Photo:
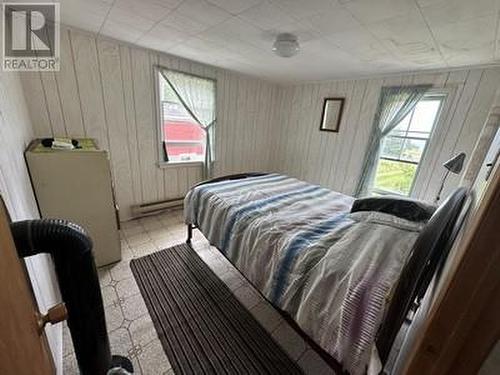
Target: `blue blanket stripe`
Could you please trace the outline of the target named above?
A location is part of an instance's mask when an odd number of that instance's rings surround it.
[[[196,194],[196,199],[195,208],[201,207],[200,211],[203,210],[204,206],[203,198],[206,197],[206,192],[219,192],[230,191],[234,189],[239,188],[251,186],[275,181],[279,181],[287,179],[289,177],[276,174],[269,174],[269,175],[254,177],[250,177],[238,180],[233,180],[218,182],[214,184],[207,184],[201,186],[195,190]],[[201,212],[199,217],[198,212],[195,212],[195,218],[201,217]]]
[[[275,210],[285,206],[299,202],[310,202],[308,201],[319,199],[332,193],[328,189],[319,189],[308,194],[304,194],[297,196],[293,199],[284,201],[279,205],[275,205],[271,207],[267,208],[267,210],[275,209]],[[238,226],[243,225],[247,227],[251,224],[251,220],[256,217],[258,217],[260,212],[253,210],[252,212],[237,220],[232,229],[233,232],[239,232]],[[239,256],[240,247],[235,247],[230,255],[231,259]]]
[[[228,187],[232,188],[246,185],[246,184],[270,179],[281,178],[287,178],[286,176],[275,174],[266,174],[268,175],[257,176],[238,179],[228,180],[218,182],[214,183],[209,183],[202,185],[197,188],[198,191],[208,191],[206,190],[216,191],[224,189]]]
[[[341,213],[326,221],[316,227],[305,230],[294,237],[290,242],[288,246],[284,251],[285,254],[278,268],[274,282],[274,287],[271,294],[271,301],[278,305],[283,293],[284,289],[290,270],[290,268],[294,260],[301,250],[304,250],[310,242],[316,240],[335,228],[338,224],[344,220],[348,213]]]
[[[308,185],[307,187],[302,187],[298,190],[291,191],[277,195],[254,201],[242,206],[233,212],[228,219],[224,232],[224,237],[221,246],[221,250],[226,253],[227,249],[226,246],[232,233],[234,226],[241,216],[250,212],[261,209],[266,208],[266,207],[296,196],[302,196],[301,199],[308,198],[307,194],[313,192],[322,192],[329,193],[330,191],[321,187]]]
[[[196,198],[195,208],[201,207],[202,210],[204,206],[202,200],[206,192],[221,192],[228,191],[232,190],[236,188],[246,187],[256,185],[267,182],[275,182],[287,179],[289,177],[275,174],[270,174],[262,176],[255,177],[251,177],[244,179],[232,180],[220,182],[219,183],[202,185],[195,190],[196,194]],[[195,212],[195,217],[198,218],[199,217],[198,212]]]
[[[211,206],[207,203],[207,199],[214,195],[212,193],[219,193],[232,192],[236,189],[241,193],[245,193],[241,190],[250,191],[256,185],[259,189],[259,191],[265,190],[267,188],[274,189],[276,185],[288,181],[292,181],[291,179],[284,176],[276,176],[276,177],[263,180],[248,182],[248,181],[244,184],[240,184],[236,186],[232,185],[226,188],[222,189],[213,190],[205,191],[201,197],[198,204],[200,207],[199,212],[196,212],[196,218],[201,222],[206,218],[204,217],[206,209]]]

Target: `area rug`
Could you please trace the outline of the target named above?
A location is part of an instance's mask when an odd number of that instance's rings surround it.
[[[154,324],[166,354],[176,374],[302,374],[301,370],[286,354],[254,317],[234,296],[229,289],[203,261],[188,244],[181,244],[131,261],[131,268]]]

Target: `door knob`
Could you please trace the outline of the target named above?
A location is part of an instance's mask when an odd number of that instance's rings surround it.
[[[48,310],[46,314],[38,314],[38,325],[41,332],[47,323],[55,324],[67,319],[68,314],[66,307],[64,303],[59,303]]]

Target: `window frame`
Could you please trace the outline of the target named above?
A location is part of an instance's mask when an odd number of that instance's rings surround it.
[[[425,158],[430,145],[439,127],[442,120],[442,115],[448,99],[450,95],[450,91],[446,89],[430,89],[421,100],[431,100],[436,97],[440,99],[440,105],[433,123],[431,131],[427,139],[415,137],[398,137],[404,140],[409,139],[426,140],[426,143],[422,152],[419,162],[407,160],[384,157],[380,155],[374,168],[377,168],[380,160],[385,160],[410,164],[417,166],[408,194],[406,195],[396,191],[381,189],[375,187],[376,171],[375,172],[370,191],[371,194],[382,195],[394,195],[404,197],[412,197],[414,194],[414,190],[422,164]],[[411,116],[413,117],[414,113],[413,109]],[[381,141],[385,140],[384,136]]]
[[[215,98],[217,98],[217,83],[215,79],[174,69],[159,65],[154,65],[153,68],[155,92],[155,101],[154,99],[156,121],[155,122],[155,129],[157,142],[157,166],[160,168],[174,168],[178,166],[200,166],[204,164],[204,160],[174,160],[164,161],[164,152],[163,145],[165,133],[164,132],[162,118],[162,109],[160,93],[160,75],[161,70],[167,70],[174,71],[208,80],[215,81]],[[216,106],[216,112],[217,110],[217,102],[215,102]]]

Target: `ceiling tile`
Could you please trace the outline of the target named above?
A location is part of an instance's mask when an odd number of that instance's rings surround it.
[[[144,31],[136,29],[132,27],[125,23],[117,22],[107,19],[101,29],[99,34],[114,38],[120,40],[130,42],[135,42],[140,36],[144,34]]]
[[[258,4],[264,0],[207,0],[211,3],[219,7],[232,14],[238,14],[245,10]]]
[[[497,17],[492,15],[459,22],[450,23],[439,27],[433,28],[433,32],[446,59],[449,60],[469,57],[468,60],[471,61],[471,57],[477,57],[478,61],[484,61],[485,56],[489,50],[490,59],[494,59],[495,37],[495,29],[497,21]]]
[[[193,19],[180,13],[179,10],[175,10],[168,15],[165,19],[160,22],[167,27],[171,27],[179,31],[181,31],[189,35],[197,34],[209,28],[210,26]]]
[[[273,38],[271,42],[265,32],[242,19],[237,17],[233,17],[210,29],[210,34],[217,34],[223,38],[237,39],[243,43],[252,45],[258,48],[270,49],[272,44]]]
[[[447,1],[445,0],[416,0],[417,5],[421,7],[425,6],[434,5],[443,2]]]
[[[500,28],[497,35],[500,0],[278,0],[115,0],[63,0],[61,4],[62,23],[122,40],[134,43],[141,46],[232,69],[240,72],[278,80],[298,80],[354,77],[364,74],[373,74],[494,62],[500,57],[500,46],[495,50],[495,39],[500,39]],[[270,49],[279,32],[292,32],[298,36],[301,50],[297,56],[289,59],[278,58]]]
[[[136,43],[153,49],[162,51],[169,52],[171,48],[187,40],[189,37],[185,34],[173,28],[168,27],[161,24],[157,24],[148,32],[144,34],[138,39]]]
[[[327,54],[318,54],[306,49],[303,54],[298,55],[291,59],[275,58],[276,63],[272,65],[268,64],[266,65],[272,76],[284,81],[316,80],[331,79],[338,78],[346,75],[353,76],[360,70],[364,70],[369,67],[365,64],[360,62],[345,54],[339,50],[333,49]],[[326,52],[324,48],[321,49]]]
[[[191,19],[195,22],[198,22],[205,25],[210,26],[218,24],[231,17],[232,15],[226,11],[204,0],[184,0],[181,4],[177,9],[180,14]]]
[[[329,10],[325,10],[324,12],[303,18],[300,22],[321,35],[331,35],[329,34],[356,29],[360,30],[360,23],[346,10],[339,5],[331,6]]]
[[[114,8],[117,8],[140,17],[157,22],[163,18],[169,13],[170,13],[172,9],[162,6],[161,3],[153,0],[142,1],[130,0],[116,0],[114,4]]]
[[[255,75],[255,71],[259,70],[258,65],[254,65],[245,60],[241,59],[226,59],[219,61],[217,65],[230,70],[239,72],[245,74],[251,75]],[[265,71],[260,76],[267,79]]]
[[[400,15],[404,15],[416,9],[416,3],[412,0],[353,0],[342,4],[346,9],[350,11],[357,20],[365,24],[377,22],[386,19],[393,18]]]
[[[245,39],[251,40],[260,38],[263,32],[260,28],[256,27],[242,19],[237,17],[233,17],[211,28],[211,31],[219,32],[223,34],[227,34],[244,40]]]
[[[76,7],[81,8],[85,7],[88,11],[93,8],[98,12],[102,11],[102,9],[108,9],[112,6],[113,2],[112,0],[89,0],[85,1],[79,0],[65,0],[60,4],[61,12],[65,8],[68,10],[72,9],[76,9]],[[25,0],[21,0],[18,2],[26,2]],[[46,2],[46,0],[42,0],[38,2]]]
[[[264,50],[246,41],[240,39],[235,36],[230,35],[215,29],[199,35],[199,38],[216,44],[222,46],[229,51],[236,53],[242,54],[249,53],[258,54],[263,52]]]
[[[273,52],[271,48],[266,49],[258,49],[248,50],[240,54],[245,58],[245,60],[257,66],[262,65],[270,65],[281,64],[285,60],[295,60],[295,57],[302,55],[302,51],[292,59],[280,57]]]
[[[464,21],[451,23],[443,25],[440,27],[433,28],[434,35],[439,43],[443,45],[454,49],[465,50],[470,47],[479,47],[490,43],[495,37],[495,28],[497,20],[497,16],[486,16]]]
[[[64,24],[83,29],[88,31],[95,32],[99,31],[111,7],[111,4],[100,0],[81,1],[77,0],[67,0],[60,6],[61,18],[61,22]]]
[[[421,16],[419,11],[415,10],[403,16],[399,16],[366,26],[366,28],[376,36],[390,52],[401,59],[416,63],[431,60],[442,60],[441,56],[428,27]]]
[[[388,57],[388,50],[370,33],[362,27],[344,32],[335,33],[325,37],[325,40],[335,45],[341,49],[359,58],[363,61],[370,61]]]
[[[212,63],[226,59],[238,58],[239,54],[228,51],[222,46],[215,43],[200,39],[196,37],[193,37],[179,44],[171,49],[171,53],[187,58],[196,58],[196,60],[206,63]]]
[[[296,21],[276,5],[268,1],[265,1],[240,13],[239,17],[264,30],[269,30],[279,28],[281,25],[290,24]]]
[[[497,21],[497,33],[495,43],[495,52],[494,59],[498,61],[496,62],[500,61],[500,20],[500,16],[499,14],[499,18]]]
[[[455,50],[450,53],[446,50],[444,51],[446,60],[449,66],[456,67],[467,65],[486,64],[492,63],[493,45],[488,45],[484,47],[474,48],[470,48],[464,53]]]
[[[337,4],[337,0],[306,0],[308,1],[300,0],[270,0],[274,3],[278,5],[287,13],[295,18],[300,19],[305,17],[309,17],[315,14],[332,11],[333,6]]]
[[[370,67],[369,62],[363,61],[358,57],[332,45],[327,48],[326,49],[324,41],[319,40],[313,41],[304,45],[302,51],[304,57],[315,61],[315,63],[318,68],[322,66],[324,67],[328,64],[330,64],[330,70],[336,74],[341,74],[342,70],[349,66],[350,71]]]
[[[106,22],[110,21],[116,24],[117,23],[124,25],[127,25],[131,28],[145,32],[152,28],[155,23],[155,21],[141,16],[128,9],[124,9],[114,6],[109,13]]]
[[[172,42],[178,43],[185,40],[189,39],[189,36],[182,32],[173,28],[160,24],[156,24],[152,29],[147,32],[144,36],[148,36],[154,38],[160,38],[167,42]]]
[[[431,27],[438,27],[448,23],[457,22],[489,15],[497,13],[499,4],[498,0],[443,0],[427,6],[421,6],[422,13]]]
[[[173,9],[177,8],[179,4],[180,4],[184,1],[182,0],[148,0],[146,1],[155,2],[165,7]],[[143,0],[139,1],[142,2]]]
[[[143,47],[161,52],[170,53],[171,49],[178,44],[174,42],[165,40],[161,38],[152,37],[152,36],[145,35],[140,38],[136,43]]]
[[[268,29],[263,31],[263,36],[262,40],[266,43],[266,49],[270,49],[272,45],[276,39],[277,35],[281,33],[291,33],[297,36],[299,43],[307,42],[313,40],[317,39],[320,37],[319,33],[311,28],[311,27],[300,21],[295,21],[295,20],[287,24],[283,23],[278,27]]]

